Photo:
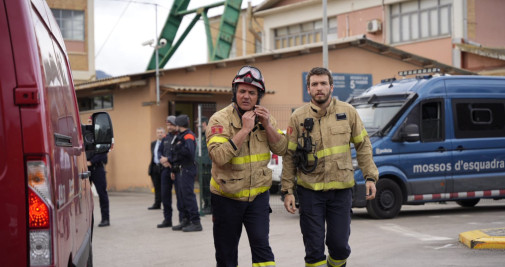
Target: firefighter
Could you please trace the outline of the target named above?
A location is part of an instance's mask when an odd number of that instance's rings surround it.
[[[270,114],[268,109],[259,105],[260,100],[265,93],[264,77],[256,67],[244,66],[238,72],[232,82],[233,99],[230,105],[217,112],[211,117],[206,133],[208,150],[212,163],[212,176],[210,184],[214,242],[217,266],[238,266],[238,246],[243,225],[247,232],[251,249],[253,266],[275,266],[275,259],[269,243],[269,215],[271,211],[269,204],[269,189],[272,183],[272,172],[267,167],[270,157],[270,149],[274,154],[283,155],[287,147],[287,141],[282,132],[277,127],[276,121]]]
[[[300,215],[300,225],[305,247],[305,260],[306,266],[345,266],[351,251],[348,243],[352,210],[352,188],[355,184],[351,156],[350,142],[352,142],[356,150],[357,160],[366,180],[367,200],[374,199],[376,190],[375,184],[378,179],[378,171],[372,157],[372,147],[367,133],[357,112],[352,106],[331,97],[333,90],[333,79],[330,71],[324,68],[316,67],[309,72],[306,79],[307,89],[311,98],[311,102],[295,110],[291,116],[287,130],[288,150],[283,159],[282,186],[281,190],[284,197],[284,205],[287,211],[294,214],[296,210],[294,193],[296,176],[296,191],[298,195]],[[325,223],[326,227],[326,243],[329,255],[325,256]]]
[[[184,114],[176,117],[175,121],[178,133],[173,142],[172,143],[172,151],[171,155],[172,167],[172,179],[175,180],[176,187],[177,201],[182,203],[181,207],[182,213],[179,217],[181,221],[179,225],[172,227],[173,230],[187,232],[202,231],[202,227],[198,211],[198,207],[194,190],[194,181],[197,171],[195,160],[196,140],[195,135],[191,130],[187,128],[189,124],[189,117]]]

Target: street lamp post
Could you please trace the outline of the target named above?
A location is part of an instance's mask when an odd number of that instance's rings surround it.
[[[163,47],[167,44],[167,40],[163,38],[159,40],[157,36],[158,35],[157,20],[157,4],[153,4],[155,5],[155,28],[156,38],[142,43],[143,46],[150,46],[154,48],[155,49],[156,67],[155,65],[156,87],[156,105],[159,105],[160,99],[159,77],[159,54],[158,50]]]

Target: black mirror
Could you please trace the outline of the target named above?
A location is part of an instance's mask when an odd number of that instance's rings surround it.
[[[409,142],[415,142],[420,140],[419,132],[419,128],[417,124],[407,124],[403,129],[401,133],[401,136],[402,140]]]
[[[111,148],[114,140],[113,135],[113,130],[112,123],[110,117],[107,113],[103,112],[99,112],[92,115],[92,125],[83,125],[83,134],[86,150],[87,151],[93,151],[96,153],[103,153],[108,152]]]

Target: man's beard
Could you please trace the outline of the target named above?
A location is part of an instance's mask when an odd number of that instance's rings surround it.
[[[327,102],[330,97],[330,96],[329,92],[323,99],[316,99],[315,96],[311,96],[313,101],[318,104],[323,104]]]

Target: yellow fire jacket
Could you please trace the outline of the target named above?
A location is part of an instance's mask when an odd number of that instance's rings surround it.
[[[272,182],[272,172],[267,166],[270,160],[270,149],[274,154],[282,155],[286,152],[287,146],[287,140],[282,131],[277,130],[282,136],[281,140],[276,143],[269,143],[267,138],[266,131],[260,123],[256,124],[255,127],[239,149],[230,141],[240,130],[242,126],[241,118],[233,105],[235,104],[230,105],[214,114],[210,119],[206,131],[207,145],[212,164],[210,188],[212,193],[236,200],[252,202],[257,195],[270,189]],[[276,120],[270,115],[270,123],[275,129],[277,126]]]
[[[372,147],[368,135],[356,110],[350,105],[332,98],[330,105],[324,110],[311,103],[297,109],[291,116],[287,130],[288,150],[283,158],[282,185],[282,190],[292,195],[296,176],[298,185],[315,191],[350,188],[355,185],[354,170],[352,164],[350,141],[354,144],[357,154],[358,163],[363,172],[365,178],[372,178],[378,181],[378,171],[372,157]],[[293,158],[298,142],[301,138],[304,131],[303,125],[305,118],[313,118],[314,125],[310,135],[315,146],[315,152],[318,159],[317,166],[313,172],[305,174],[294,165]],[[312,153],[308,155],[309,167],[313,166],[315,158]]]

